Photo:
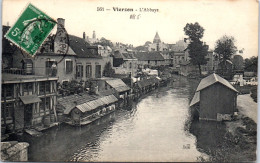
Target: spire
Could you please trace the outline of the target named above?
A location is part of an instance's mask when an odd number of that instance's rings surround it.
[[[93,33],[93,34],[92,38],[95,39],[96,39],[96,35],[94,30]]]
[[[154,38],[153,43],[160,43],[161,42],[160,38],[158,34],[158,32],[156,32],[156,34]]]

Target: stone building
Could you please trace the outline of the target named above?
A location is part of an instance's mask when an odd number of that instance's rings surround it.
[[[134,54],[132,50],[128,49],[126,50],[116,50],[114,51],[113,62],[114,63],[113,68],[114,69],[116,74],[126,74],[130,75],[131,74],[132,76],[136,76],[138,68],[137,63],[138,65],[138,61]]]
[[[149,68],[153,67],[164,66],[165,64],[165,62],[164,57],[163,57],[161,52],[137,52],[135,55],[135,56],[138,60],[138,68]]]
[[[65,27],[65,20],[59,17],[58,23],[57,30],[55,37],[53,49],[45,50],[42,54],[41,52],[37,53],[34,62],[34,69],[37,74],[44,75],[59,77],[57,82],[63,83],[61,82],[74,80],[83,81],[87,81],[94,78],[101,78],[103,75],[104,67],[109,61],[112,65],[113,63],[112,57],[108,54],[102,53],[99,50],[99,46],[91,46],[82,38],[75,36],[71,35],[63,36],[57,35],[62,28],[60,27]],[[67,46],[66,54],[60,54],[57,49],[65,44],[60,37],[68,37],[67,39],[69,40]]]

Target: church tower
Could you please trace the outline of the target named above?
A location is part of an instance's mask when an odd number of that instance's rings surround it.
[[[161,43],[160,37],[159,36],[157,31],[156,34],[154,38],[153,43]]]
[[[95,39],[96,39],[96,35],[95,31],[93,31],[93,35],[92,38]]]

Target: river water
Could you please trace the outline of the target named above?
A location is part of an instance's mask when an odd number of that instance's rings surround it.
[[[194,83],[189,81],[185,78],[181,77],[176,77],[176,81],[171,83],[166,87],[161,88],[150,93],[132,105],[131,109],[127,109],[118,110],[88,126],[82,127],[73,127],[66,125],[62,125],[57,128],[52,129],[46,132],[39,138],[28,139],[30,144],[29,151],[29,161],[197,161],[197,158],[204,155],[196,149],[196,137],[189,133],[188,129],[189,119],[189,101],[191,97],[191,93],[194,89]]]

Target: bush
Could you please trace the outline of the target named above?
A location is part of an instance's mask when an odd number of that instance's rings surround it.
[[[253,86],[251,89],[251,96],[256,103],[257,101],[257,86]]]

